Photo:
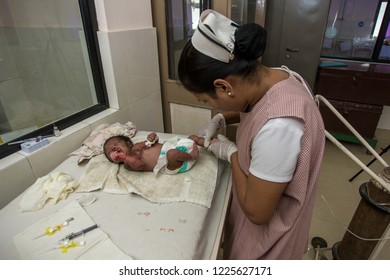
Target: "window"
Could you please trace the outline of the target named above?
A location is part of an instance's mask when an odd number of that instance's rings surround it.
[[[390,35],[389,23],[390,17],[390,5],[388,5],[388,0],[332,0],[329,12],[327,25],[321,53],[321,57],[335,58],[390,63],[390,53],[389,49]]]
[[[20,145],[12,143],[39,136],[47,136],[53,134],[53,125],[63,129],[107,108],[108,104],[102,72],[96,35],[97,25],[94,2],[89,0],[70,0],[66,1],[54,0],[0,0],[0,159],[20,149]]]
[[[174,80],[178,78],[176,69],[182,50],[190,37],[191,37],[194,31],[197,27],[200,15],[206,9],[210,8],[210,1],[204,0],[188,0],[184,1],[180,0],[166,0],[167,28],[168,51],[169,67],[169,78]]]

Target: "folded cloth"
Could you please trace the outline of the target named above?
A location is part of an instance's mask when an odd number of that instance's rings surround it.
[[[76,192],[88,192],[100,190],[101,191],[114,194],[127,194],[132,193],[137,194],[147,199],[152,202],[160,203],[179,202],[185,201],[199,204],[209,208],[214,194],[218,173],[218,161],[213,154],[203,147],[199,147],[199,156],[195,165],[187,172],[171,175],[159,173],[156,177],[153,172],[131,171],[126,169],[121,165],[112,163],[103,155],[96,156],[90,160],[86,166],[83,174],[80,179],[80,186]]]
[[[120,135],[127,136],[130,138],[135,134],[137,130],[135,125],[129,121],[124,124],[116,123],[109,125],[107,124],[103,124],[97,127],[83,143],[81,147],[74,152],[69,155],[74,155],[79,156],[78,163],[91,159],[92,157],[103,153],[103,145],[106,140],[110,137]]]
[[[52,215],[43,219],[15,236],[13,240],[21,259],[33,260],[36,259],[64,259],[68,260],[77,259],[113,259],[117,260],[122,259],[131,259],[131,257],[125,254],[114,244],[106,233],[102,231],[99,227],[88,232],[81,236],[74,239],[74,247],[70,247],[66,249],[58,248],[58,241],[69,233],[76,232],[96,224],[89,216],[77,201],[73,201],[65,207]],[[39,236],[49,227],[53,227],[62,223],[70,218],[73,218],[66,227],[62,227],[59,231],[51,235],[47,235]],[[84,245],[79,245],[82,240]]]
[[[68,175],[62,172],[54,172],[42,177],[37,179],[35,183],[29,188],[22,198],[19,204],[19,208],[22,212],[29,211],[35,211],[40,209],[44,207],[48,203],[56,204],[59,200],[67,198],[68,194],[72,192],[79,187],[79,183],[75,181]]]

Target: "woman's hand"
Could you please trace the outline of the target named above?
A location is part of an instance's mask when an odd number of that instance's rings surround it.
[[[230,164],[231,162],[231,157],[234,152],[237,152],[237,148],[236,144],[231,141],[226,137],[220,134],[219,134],[216,139],[211,140],[211,142],[208,148],[208,150],[212,152],[218,159],[227,160]]]
[[[211,139],[216,133],[219,129],[226,127],[226,124],[224,116],[220,113],[216,115],[198,132],[197,136],[205,138],[204,139],[204,147],[209,147]]]

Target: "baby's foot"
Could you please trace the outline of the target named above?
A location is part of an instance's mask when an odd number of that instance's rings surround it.
[[[197,144],[195,143],[194,142],[192,150],[189,154],[192,156],[192,160],[197,160],[197,159],[199,155],[199,149]]]

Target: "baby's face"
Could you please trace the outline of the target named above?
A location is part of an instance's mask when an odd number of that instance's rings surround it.
[[[115,138],[107,141],[104,147],[105,153],[112,162],[117,163],[123,163],[129,151],[131,150],[132,144],[131,142],[127,142],[121,139],[115,139]]]

